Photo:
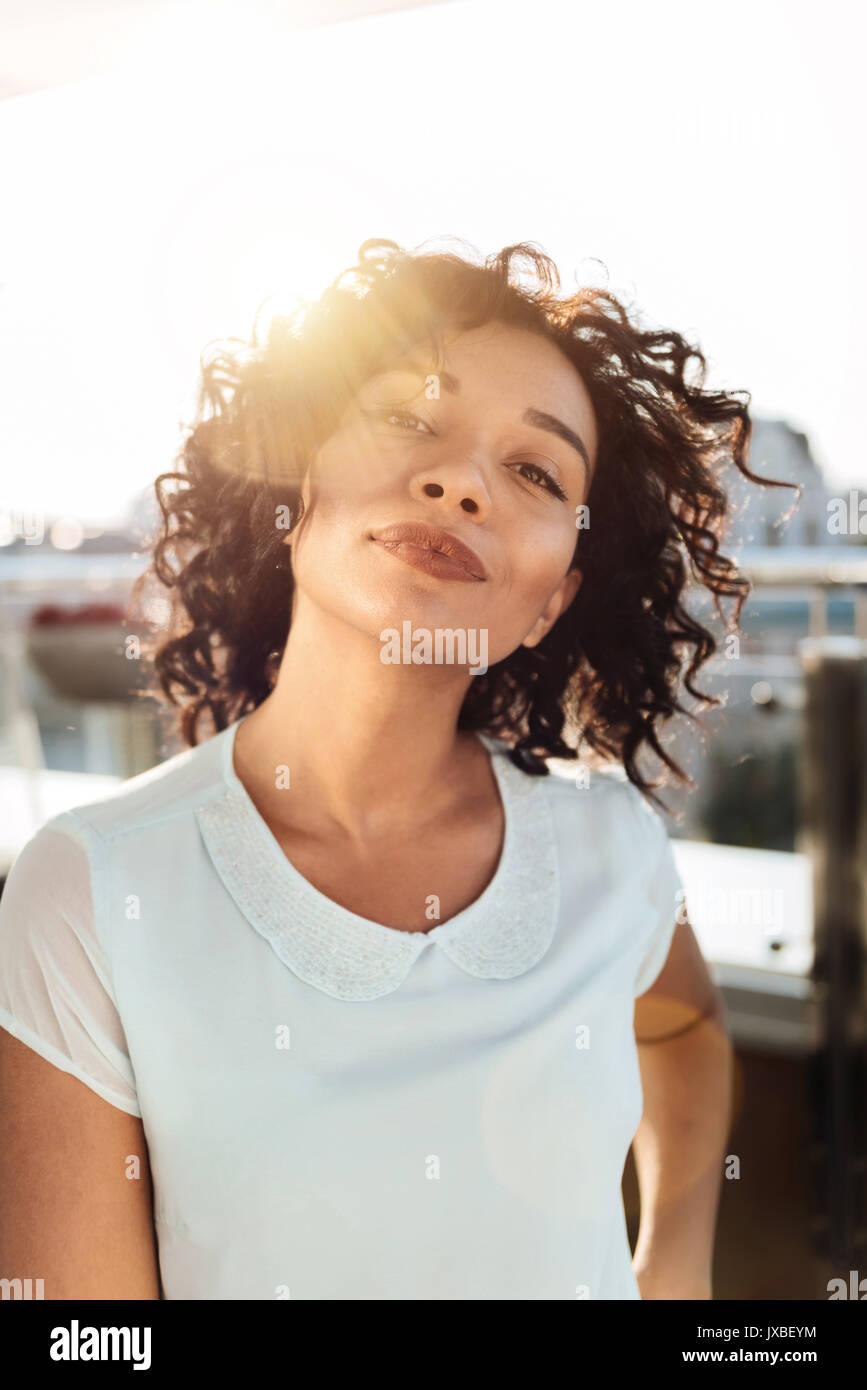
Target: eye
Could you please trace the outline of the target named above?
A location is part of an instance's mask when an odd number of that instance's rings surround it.
[[[432,434],[433,430],[424,420],[402,407],[393,406],[364,410],[363,413],[373,418],[381,419],[388,423],[393,420],[399,421],[402,427],[408,432],[419,432],[416,427],[420,425],[424,426],[424,432]],[[554,474],[540,464],[532,462],[527,462],[512,466],[516,471],[523,470],[531,483],[544,489],[561,500],[567,500],[567,496]]]
[[[535,476],[529,477],[529,481],[544,488],[561,500],[566,500],[566,494],[553,474],[539,464],[531,462],[514,465],[517,470],[524,470]]]
[[[410,431],[417,432],[413,427],[419,425],[424,425],[425,431],[430,432],[430,427],[419,417],[400,407],[384,407],[379,409],[363,411],[364,413],[375,418],[383,419],[387,423],[394,419],[403,422],[404,428],[407,422],[411,422]]]

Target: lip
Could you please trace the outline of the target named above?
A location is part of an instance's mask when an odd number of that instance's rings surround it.
[[[481,559],[472,549],[449,532],[422,522],[394,523],[371,533],[371,538],[408,562],[442,577],[450,577],[481,582],[487,580],[487,572]]]

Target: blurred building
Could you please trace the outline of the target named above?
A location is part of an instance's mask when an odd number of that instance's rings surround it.
[[[838,635],[855,631],[855,601],[852,591],[826,595],[818,585],[785,585],[755,586],[744,608],[736,641],[728,637],[705,592],[696,589],[690,607],[718,639],[718,652],[700,673],[699,685],[724,700],[722,708],[701,712],[702,733],[681,721],[667,742],[698,785],[692,790],[672,785],[664,797],[678,817],[674,832],[690,838],[768,849],[793,850],[798,838],[803,681],[797,653],[799,641],[814,631],[818,605],[825,630]],[[829,486],[811,451],[807,436],[782,420],[755,419],[748,458],[750,469],[760,477],[797,483],[802,493],[750,483],[731,463],[722,477],[730,498],[730,518],[723,550],[747,571],[776,559],[818,565],[827,554],[829,563],[867,540],[859,531],[858,514],[867,492],[845,488],[841,500],[850,523],[847,533],[828,523],[841,496]]]
[[[731,547],[817,546],[847,542],[847,538],[829,534],[828,528],[828,502],[833,494],[811,452],[807,436],[791,427],[785,420],[754,419],[748,458],[749,467],[758,476],[798,484],[802,490],[799,502],[790,488],[764,488],[748,481],[732,464],[725,473],[724,484],[729,492],[733,516],[729,543]]]

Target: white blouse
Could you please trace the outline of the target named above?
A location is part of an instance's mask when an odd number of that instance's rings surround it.
[[[642,1093],[633,1025],[634,998],[651,986],[666,959],[674,931],[681,883],[662,820],[622,774],[593,772],[585,788],[563,775],[529,776],[510,762],[505,744],[484,736],[505,810],[505,841],[495,876],[474,904],[426,932],[403,932],[360,917],[318,892],[289,862],[234,771],[232,751],[240,722],[118,787],[112,795],[52,818],[20,851],[0,900],[0,1024],[40,1055],[143,1123],[151,1164],[163,1296],[167,1299],[638,1299],[620,1190],[625,1158],[641,1116]]]

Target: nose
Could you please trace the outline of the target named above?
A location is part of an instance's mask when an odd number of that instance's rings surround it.
[[[459,508],[479,522],[483,522],[490,515],[491,499],[482,471],[468,460],[464,459],[430,465],[413,477],[411,483],[411,492],[416,499],[441,498],[447,508]]]

